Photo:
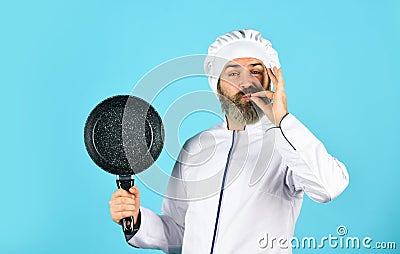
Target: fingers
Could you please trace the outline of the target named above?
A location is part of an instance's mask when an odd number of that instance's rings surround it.
[[[280,67],[279,70],[276,66],[274,67],[273,68],[273,72],[271,68],[267,68],[267,72],[274,86],[274,91],[277,91],[278,89],[283,90],[284,88],[284,82],[282,74],[282,71]]]
[[[129,191],[130,193],[137,197],[140,197],[140,193],[138,187],[139,186],[134,186],[130,188]]]
[[[272,82],[274,86],[276,86],[278,82],[278,80],[274,73],[272,72],[271,68],[267,68],[267,73]],[[276,68],[275,66],[274,68]],[[275,69],[274,70],[275,72]]]
[[[271,103],[267,104],[266,103],[263,99],[262,97],[253,96],[251,97],[250,97],[252,102],[253,102],[258,106],[261,108],[264,113],[271,121],[271,122],[275,122],[274,119],[274,113],[272,108],[272,104]]]
[[[110,201],[110,213],[113,220],[119,224],[120,224],[121,219],[128,217],[136,217],[138,213],[139,209],[139,208],[138,204],[137,206],[135,202],[132,198],[132,201],[128,202],[121,202],[121,200],[115,200]],[[118,199],[122,199],[124,198],[120,198]]]
[[[118,189],[112,194],[112,198],[127,197],[132,197],[133,195],[123,189]]]
[[[117,204],[119,205],[114,205],[110,206],[110,210],[112,213],[121,212],[126,212],[130,211],[134,212],[136,211],[136,207],[135,205],[121,204]]]
[[[129,189],[129,192],[123,189],[119,189],[115,191],[112,195],[112,198],[125,197],[140,197],[140,193],[138,187],[139,186],[134,186]]]
[[[264,111],[266,108],[270,106],[269,103],[267,103],[263,97],[252,96],[251,98],[250,96],[250,100],[254,103]]]
[[[275,65],[274,70],[274,72],[276,77],[277,83],[273,83],[276,85],[276,89],[283,90],[284,90],[284,82],[282,73],[282,69],[280,68],[278,69]]]
[[[117,189],[112,195],[110,202],[109,201],[110,206],[112,205],[129,204],[134,205],[138,203],[140,203],[140,194],[139,190],[137,186],[134,186],[129,189],[129,192],[124,190],[125,189]]]
[[[136,198],[128,197],[120,197],[116,198],[112,198],[109,202],[110,207],[112,205],[124,205],[122,204],[130,205],[134,205],[138,202],[134,199]]]
[[[129,192],[122,189],[118,189],[113,193],[110,201],[109,202],[111,216],[114,221],[119,224],[121,219],[128,217],[133,217],[136,219],[139,211],[140,205],[140,193],[138,187],[134,186],[129,189]]]
[[[266,90],[264,90],[262,91],[257,92],[250,94],[249,98],[250,96],[250,98],[253,97],[266,97],[272,100],[274,95],[274,93],[270,91]]]

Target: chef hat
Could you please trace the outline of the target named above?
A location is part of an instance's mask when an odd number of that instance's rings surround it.
[[[256,58],[262,61],[267,68],[271,68],[275,66],[280,69],[280,65],[277,52],[272,47],[271,42],[261,37],[261,33],[257,31],[248,29],[236,30],[228,33],[217,38],[215,42],[210,45],[207,56],[204,63],[204,70],[208,78],[210,86],[215,94],[217,94],[217,83],[224,66],[230,61],[237,58],[246,58],[244,57]]]

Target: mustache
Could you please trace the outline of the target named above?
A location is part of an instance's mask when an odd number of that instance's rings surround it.
[[[263,89],[259,88],[251,87],[250,87],[243,89],[244,90],[237,92],[233,97],[232,95],[232,100],[235,102],[239,102],[242,98],[245,95],[251,93],[260,92],[258,91],[263,91]]]

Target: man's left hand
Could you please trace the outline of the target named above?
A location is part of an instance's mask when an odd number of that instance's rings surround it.
[[[249,98],[259,107],[263,110],[264,114],[278,127],[282,119],[288,112],[287,105],[287,101],[286,94],[284,88],[284,82],[282,74],[282,70],[274,66],[273,71],[269,68],[267,68],[268,75],[274,86],[274,92],[267,90],[262,91],[251,94]],[[262,101],[261,97],[266,97],[274,101],[268,105],[263,99]]]

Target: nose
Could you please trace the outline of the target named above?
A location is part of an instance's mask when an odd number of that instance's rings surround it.
[[[257,85],[258,79],[253,76],[249,71],[246,75],[242,75],[240,80],[238,84],[238,86],[242,89],[246,89],[250,87],[257,87]]]

